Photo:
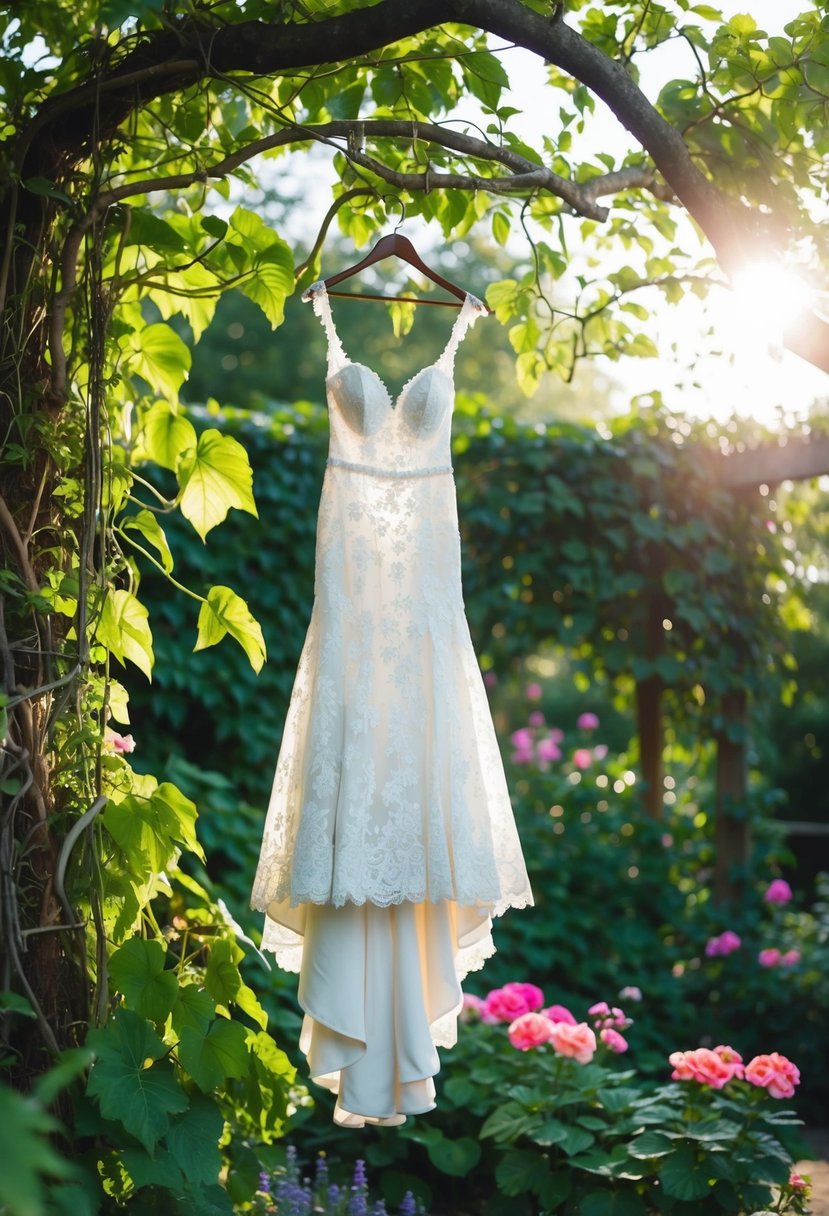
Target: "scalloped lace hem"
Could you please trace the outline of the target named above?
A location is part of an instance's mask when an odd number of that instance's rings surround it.
[[[493,917],[501,916],[508,908],[520,909],[535,905],[532,894],[526,887],[505,895],[500,890],[494,894],[477,895],[473,898],[465,898],[451,891],[435,894],[419,889],[395,893],[387,897],[375,895],[359,895],[349,892],[332,899],[329,892],[305,893],[295,897],[278,889],[272,893],[263,893],[260,889],[252,894],[249,906],[252,910],[266,913],[270,904],[288,902],[290,907],[295,908],[307,903],[339,907],[349,904],[360,906],[369,903],[379,907],[388,907],[406,902],[417,903],[439,903],[445,900],[453,902],[462,907],[485,907]]]

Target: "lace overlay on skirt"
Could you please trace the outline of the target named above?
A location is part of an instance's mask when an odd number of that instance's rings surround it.
[[[266,913],[262,943],[285,969],[300,972],[299,998],[306,1015],[301,1040],[314,1079],[339,1093],[335,1120],[356,1126],[368,1121],[397,1123],[434,1105],[435,1046],[453,1044],[461,1001],[460,980],[493,953],[492,917],[533,902],[489,707],[464,612],[456,499],[451,467],[452,360],[459,339],[483,307],[469,295],[442,355],[408,382],[395,401],[371,368],[349,361],[336,334],[324,285],[314,284],[309,294],[329,336],[328,392],[330,444],[318,515],[314,602],[284,728],[250,905]]]

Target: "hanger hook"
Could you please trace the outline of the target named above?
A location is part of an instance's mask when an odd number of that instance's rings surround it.
[[[401,212],[400,218],[393,229],[393,233],[397,233],[405,221],[406,215],[406,210],[405,205],[399,197],[390,193],[380,194],[380,198],[386,211],[387,219],[389,215],[389,205],[387,200],[391,200],[391,204],[399,207]]]

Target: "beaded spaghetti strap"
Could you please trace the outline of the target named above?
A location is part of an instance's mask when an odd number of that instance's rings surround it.
[[[343,348],[335,327],[325,282],[321,280],[310,285],[302,295],[303,302],[312,302],[315,314],[321,319],[328,339],[328,373],[329,377],[350,362]]]

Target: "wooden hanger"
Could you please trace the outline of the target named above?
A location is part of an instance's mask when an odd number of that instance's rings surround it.
[[[395,231],[381,238],[369,253],[358,263],[323,280],[329,295],[366,300],[378,300],[388,302],[394,300],[423,304],[454,307],[460,307],[465,301],[468,293],[427,266],[420,257],[409,239]],[[385,296],[367,293],[355,293],[330,290],[332,286],[358,273],[364,269],[390,256],[396,256],[407,262],[435,283],[449,292],[459,301],[405,296]]]

